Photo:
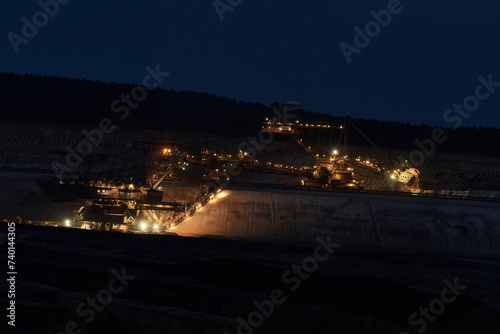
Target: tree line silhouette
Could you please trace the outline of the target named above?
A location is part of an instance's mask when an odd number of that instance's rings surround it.
[[[117,127],[131,129],[219,135],[230,137],[244,137],[256,134],[261,129],[263,120],[267,117],[272,118],[274,114],[269,107],[258,103],[249,103],[205,93],[185,91],[177,91],[159,88],[148,92],[146,98],[137,104],[124,119],[120,119],[121,113],[114,112],[112,106],[113,101],[121,99],[122,94],[130,94],[135,85],[114,82],[110,83],[26,74],[0,73],[0,93],[2,104],[2,119],[6,120],[55,123],[87,127],[96,127],[102,118],[110,118]],[[424,124],[418,125],[359,118],[353,118],[352,122],[378,146],[397,149],[417,149],[415,139],[423,140],[431,137],[433,127]],[[500,148],[497,144],[500,137],[500,128],[482,127],[461,127],[454,130],[450,128],[444,129],[448,138],[444,143],[436,145],[436,151],[489,156],[500,156]],[[333,115],[301,110],[293,111],[302,122],[343,125],[343,115]],[[368,146],[367,140],[352,128],[349,138],[350,144]]]

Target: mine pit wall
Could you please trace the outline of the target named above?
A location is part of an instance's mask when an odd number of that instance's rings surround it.
[[[233,238],[314,242],[318,236],[331,234],[338,243],[373,247],[418,249],[451,253],[500,254],[500,204],[481,202],[356,194],[343,194],[299,191],[271,190],[261,191],[239,190],[231,189],[224,192],[178,226],[175,231],[179,235],[192,236],[209,235]],[[34,179],[0,177],[0,219],[20,216],[24,219],[59,221],[71,216],[72,210],[78,210],[83,203],[52,203],[42,195]],[[198,186],[188,185],[164,184],[164,200],[174,199],[183,202],[190,202],[199,192]]]
[[[310,242],[314,242],[318,236],[332,235],[337,243],[372,247],[395,248],[435,251],[450,253],[500,254],[500,204],[466,201],[411,198],[356,194],[323,194],[318,192],[225,190],[221,197],[209,203],[200,211],[179,225],[175,232],[180,235],[191,236],[211,235],[234,238]]]

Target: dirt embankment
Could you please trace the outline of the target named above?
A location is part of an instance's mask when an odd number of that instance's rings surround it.
[[[300,241],[313,241],[319,233],[327,233],[334,236],[337,242],[351,244],[387,248],[400,248],[453,252],[500,254],[500,204],[494,203],[418,198],[403,198],[392,196],[291,191],[257,191],[241,190],[226,190],[215,200],[179,225],[176,232],[182,235],[209,235],[248,239]]]

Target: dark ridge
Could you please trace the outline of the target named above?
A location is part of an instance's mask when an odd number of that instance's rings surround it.
[[[135,85],[118,83],[106,83],[99,81],[80,80],[27,74],[0,73],[0,96],[2,103],[2,116],[4,120],[54,123],[88,127],[96,127],[102,118],[109,118],[117,127],[141,130],[170,131],[185,133],[210,134],[231,137],[239,137],[257,134],[265,117],[274,117],[269,107],[258,103],[249,103],[205,93],[159,89],[147,92],[147,97],[134,108],[127,107],[122,101],[112,108],[113,101],[121,99],[122,94],[130,95]],[[433,127],[426,125],[415,125],[369,119],[354,119],[353,123],[360,129],[378,146],[396,149],[419,149],[414,140],[425,140],[431,138]],[[457,153],[490,156],[500,156],[500,146],[491,144],[497,142],[500,137],[500,128],[482,127],[461,127],[455,130],[450,128],[444,129],[448,140],[436,145],[436,152]],[[296,119],[311,123],[322,122],[334,125],[343,124],[343,115],[334,115],[298,110]],[[350,144],[365,146],[371,145],[353,128],[349,138]]]

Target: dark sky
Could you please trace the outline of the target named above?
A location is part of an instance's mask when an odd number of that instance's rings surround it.
[[[193,1],[144,0],[94,1],[72,0],[59,8],[59,12],[26,44],[21,44],[16,54],[7,36],[11,32],[22,36],[23,16],[33,23],[33,15],[42,9],[35,0],[2,0],[1,16],[0,71],[38,74],[106,81],[140,83],[145,74],[145,66],[160,64],[161,69],[172,73],[160,86],[168,89],[207,92],[240,100],[268,104],[273,101],[297,100],[302,102],[307,110],[343,115],[415,123],[451,125],[443,121],[443,113],[455,103],[461,103],[470,95],[474,95],[479,75],[487,78],[489,74],[500,82],[500,0],[401,0],[400,14],[391,14],[391,22],[372,38],[370,44],[352,56],[352,62],[348,64],[339,46],[342,41],[353,45],[355,25],[364,30],[366,23],[373,20],[370,11],[386,9],[390,1],[356,0],[318,0],[314,1],[282,0],[223,0],[241,4],[224,13],[224,22],[220,20],[211,0]],[[462,121],[464,125],[500,126],[500,88],[479,104],[479,108]]]

